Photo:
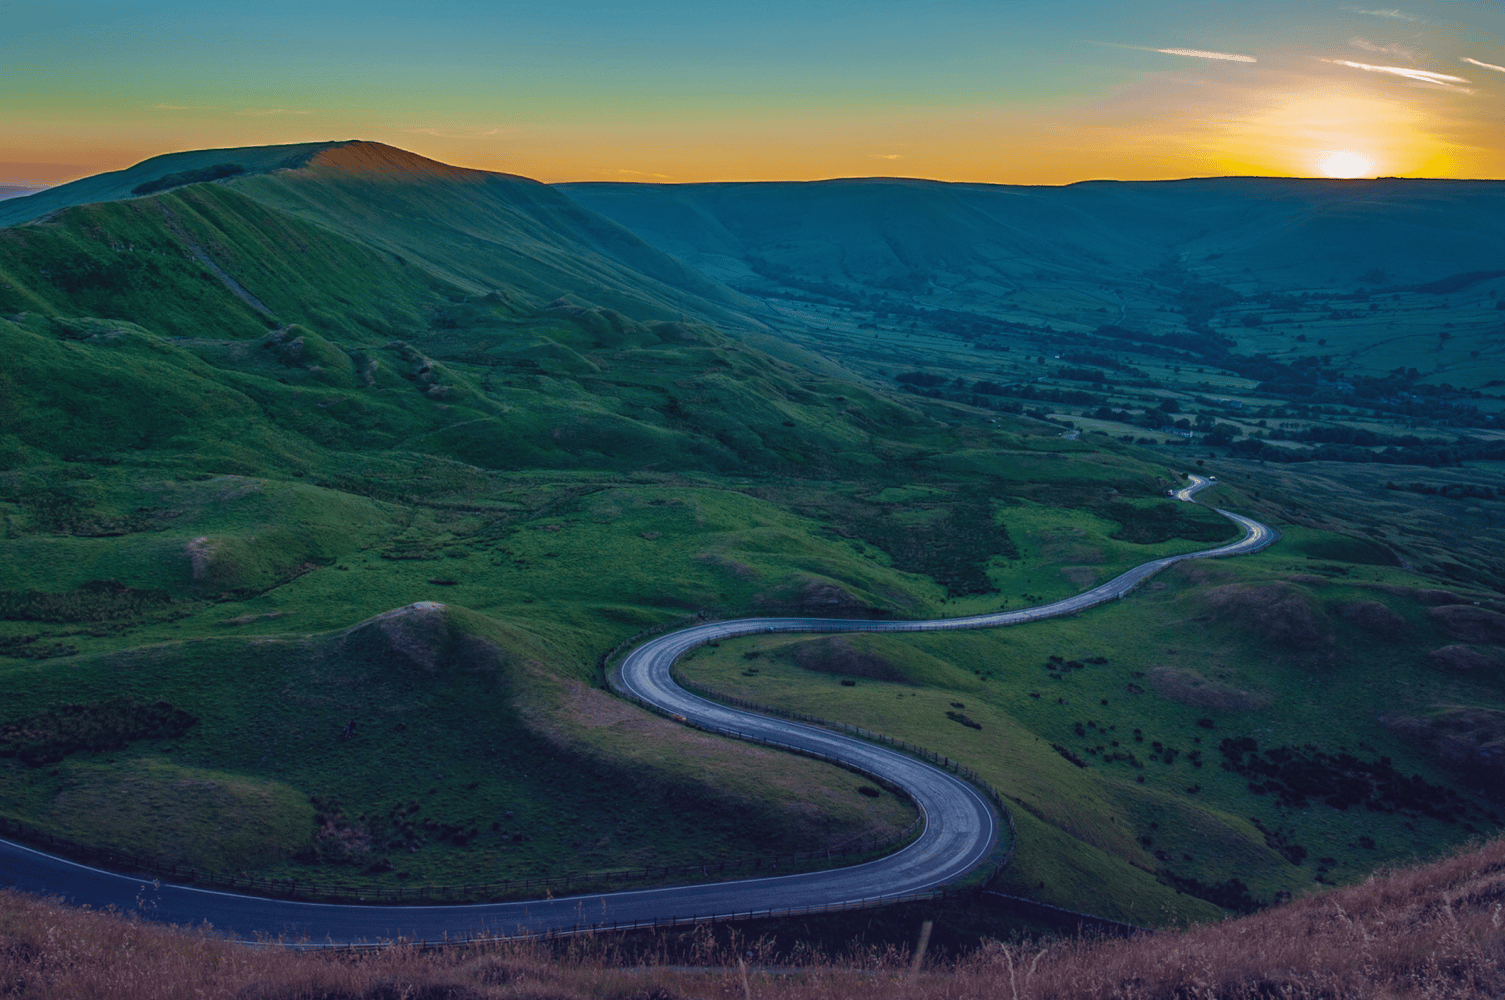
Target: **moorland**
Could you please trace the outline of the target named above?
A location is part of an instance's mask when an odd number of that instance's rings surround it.
[[[383,886],[621,868],[815,850],[907,827],[910,807],[844,771],[695,733],[623,705],[603,690],[603,655],[649,630],[758,612],[934,618],[1068,597],[1148,558],[1206,547],[1235,534],[1215,512],[1166,498],[1188,469],[1219,476],[1212,502],[1278,526],[1283,542],[1259,555],[1176,568],[1130,598],[1080,616],[990,633],[734,640],[686,659],[684,676],[728,695],[842,720],[934,748],[972,767],[1011,800],[1019,841],[999,890],[1140,925],[1187,924],[1263,907],[1500,830],[1505,761],[1504,282],[1500,183],[1238,179],[1029,189],[874,180],[798,185],[560,185],[451,167],[376,143],[328,143],[177,154],[0,204],[0,514],[0,813],[60,837],[214,871]],[[959,910],[945,918],[996,934],[1007,926]]]
[[[1381,873],[1378,878],[1217,924],[1121,940],[1060,937],[985,942],[960,954],[917,945],[849,947],[834,953],[806,940],[783,941],[760,925],[708,926],[646,938],[616,935],[430,949],[404,945],[360,957],[239,946],[185,930],[1,891],[0,930],[13,944],[0,954],[0,973],[25,995],[78,996],[129,995],[147,1000],[206,997],[492,1000],[543,996],[565,1000],[736,996],[796,1000],[856,997],[988,1000],[999,995],[1036,1000],[1146,1000],[1199,994],[1234,1000],[1346,996],[1469,997],[1497,995],[1502,976],[1501,841],[1430,864]]]

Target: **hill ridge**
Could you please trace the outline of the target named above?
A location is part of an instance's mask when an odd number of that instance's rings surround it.
[[[452,165],[384,143],[365,140],[352,140],[347,142],[332,144],[314,153],[301,167],[314,170],[329,169],[379,175],[406,175],[419,174],[457,179],[473,179],[476,183],[483,182],[486,176],[497,172]]]
[[[325,149],[350,144],[351,140],[329,140],[317,142],[178,151],[154,156],[117,171],[109,171],[45,189],[34,194],[0,201],[0,227],[30,222],[64,208],[138,197],[133,189],[167,177],[223,164],[242,166],[244,173],[258,174],[302,166]]]

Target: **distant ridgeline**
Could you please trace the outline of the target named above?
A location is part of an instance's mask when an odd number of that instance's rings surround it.
[[[1120,411],[1143,389],[1206,394],[1211,374],[1254,382],[1220,391],[1277,403],[1268,413],[1251,414],[1258,404],[1243,398],[1245,422],[1187,429],[1214,446],[1265,435],[1246,425],[1279,409],[1289,418],[1337,419],[1355,405],[1382,417],[1497,430],[1500,406],[1482,391],[1504,384],[1505,270],[1479,267],[1505,260],[1505,183],[1386,179],[1352,182],[1265,178],[1213,178],[1151,183],[1092,182],[1058,187],[1019,187],[876,178],[798,183],[672,185],[585,183],[561,185],[573,197],[748,293],[785,303],[792,327],[806,323],[805,344],[837,350],[867,374],[896,380],[906,392],[1012,413],[1035,403]],[[1397,443],[1384,460],[1428,464],[1450,460],[1425,446]],[[964,358],[939,349],[958,341],[980,354]],[[1154,403],[1130,424],[1155,429]],[[1362,461],[1357,452],[1326,449],[1319,457]],[[1488,457],[1464,444],[1459,457]],[[1277,460],[1302,460],[1290,449]]]

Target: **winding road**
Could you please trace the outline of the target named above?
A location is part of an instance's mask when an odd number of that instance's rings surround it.
[[[983,793],[952,773],[887,747],[822,729],[717,704],[684,691],[671,679],[671,666],[686,651],[712,641],[759,633],[910,632],[1000,627],[1075,613],[1125,595],[1157,572],[1180,561],[1256,552],[1278,539],[1276,530],[1244,516],[1217,510],[1244,529],[1244,537],[1232,544],[1146,562],[1091,590],[1048,605],[971,617],[922,621],[885,621],[770,617],[701,624],[653,639],[632,651],[610,677],[613,688],[706,729],[725,731],[827,756],[876,775],[908,791],[926,820],[920,836],[902,849],[881,859],[839,869],[738,881],[506,903],[438,906],[370,906],[277,900],[154,882],[95,869],[0,839],[0,884],[60,897],[69,902],[139,912],[154,920],[192,926],[207,922],[219,931],[247,939],[262,936],[317,945],[503,936],[520,932],[568,931],[588,926],[721,917],[813,907],[858,904],[923,892],[957,880],[987,860],[997,843],[1001,818]],[[1195,475],[1175,497],[1186,502],[1214,481]]]

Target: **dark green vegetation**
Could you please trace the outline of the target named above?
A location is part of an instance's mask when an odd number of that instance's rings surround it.
[[[246,168],[238,164],[220,163],[211,166],[173,173],[139,184],[130,190],[133,195],[143,195],[152,194],[173,187],[197,183],[214,181],[244,173]]]
[[[1006,891],[1141,923],[1196,918],[1250,906],[1499,824],[1482,797],[1505,733],[1498,606],[1501,478],[1490,464],[1402,470],[1380,462],[1229,459],[1259,430],[1270,447],[1480,455],[1497,443],[1484,398],[1438,389],[1436,371],[1373,378],[1375,407],[1328,403],[1333,367],[1301,353],[1255,373],[1242,320],[1258,291],[1191,259],[1127,280],[1149,237],[1078,208],[1041,216],[1061,237],[1014,237],[1008,257],[893,205],[885,243],[798,203],[762,205],[814,232],[847,233],[840,247],[763,233],[741,215],[723,255],[756,277],[715,271],[716,245],[650,244],[550,187],[358,143],[178,154],[9,203],[0,236],[0,635],[0,811],[74,839],[234,872],[383,884],[480,880],[807,850],[904,828],[909,807],[847,772],[693,734],[602,693],[600,655],[642,631],[706,616],[761,612],[930,617],[1022,606],[1073,594],[1143,561],[1232,538],[1227,520],[1164,495],[1199,463],[1225,480],[1214,501],[1279,524],[1287,540],[1259,559],[1188,568],[1107,609],[999,634],[742,642],[699,653],[686,669],[727,690],[867,725],[960,758],[1017,801],[1021,845]],[[1455,310],[1497,287],[1482,279],[1392,293]],[[974,209],[997,192],[897,185]],[[1083,186],[1104,212],[1133,189]],[[1255,741],[1235,765],[1221,741]],[[1016,270],[1034,291],[999,291]]]
[[[116,750],[135,740],[177,738],[198,722],[196,718],[164,701],[143,705],[128,696],[102,703],[66,704],[0,729],[0,756],[15,756],[33,767],[59,762],[71,753]]]

